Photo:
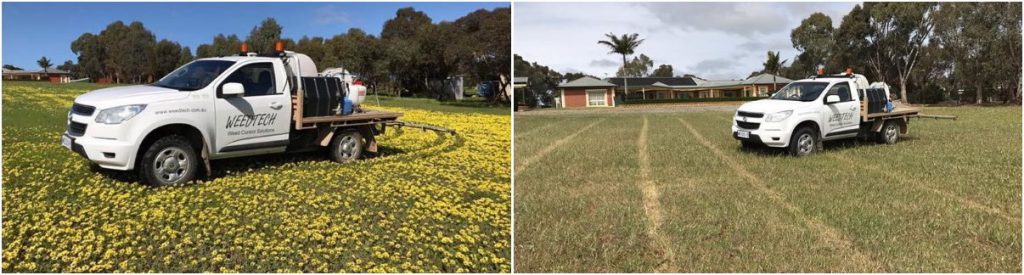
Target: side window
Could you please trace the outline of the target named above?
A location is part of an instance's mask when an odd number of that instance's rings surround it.
[[[842,82],[844,83],[838,83],[831,87],[826,96],[833,95],[838,95],[840,99],[840,102],[846,102],[853,101],[853,98],[851,94],[850,88],[848,83]]]
[[[224,84],[234,82],[242,84],[245,91],[244,97],[254,96],[271,95],[276,93],[273,64],[268,62],[263,62],[246,65],[233,72],[219,86],[217,91],[218,97],[221,97]]]

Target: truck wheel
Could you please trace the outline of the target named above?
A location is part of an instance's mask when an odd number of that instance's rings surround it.
[[[899,137],[899,126],[894,120],[890,120],[885,122],[880,132],[876,133],[876,142],[880,144],[894,144],[898,141]]]
[[[794,132],[789,143],[788,151],[790,155],[797,156],[805,156],[811,154],[817,149],[818,143],[817,136],[814,130],[809,127],[801,127]]]
[[[159,139],[148,147],[142,156],[139,169],[140,177],[144,183],[155,187],[178,184],[190,181],[194,179],[198,168],[198,161],[195,151],[190,144],[184,137],[176,135],[171,135]]]
[[[362,155],[364,143],[362,135],[357,131],[353,129],[341,131],[331,139],[330,155],[333,161],[344,163],[359,159]]]

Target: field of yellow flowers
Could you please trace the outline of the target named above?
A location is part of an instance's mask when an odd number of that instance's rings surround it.
[[[403,120],[452,128],[459,133],[454,136],[405,128],[380,137],[381,156],[349,164],[337,164],[318,153],[281,155],[214,161],[214,176],[191,185],[152,189],[137,183],[133,174],[93,170],[86,160],[59,145],[59,136],[64,130],[67,111],[75,96],[99,87],[79,84],[61,85],[7,82],[3,84],[2,205],[3,272],[510,272],[510,118],[507,112],[488,112],[470,107],[439,106],[435,111],[421,108],[432,102],[416,102],[416,108],[403,107],[402,101],[393,101],[382,109],[405,112]]]

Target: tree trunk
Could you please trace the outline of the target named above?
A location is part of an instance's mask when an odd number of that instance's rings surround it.
[[[982,84],[979,82],[975,84],[976,92],[976,104],[980,104],[979,105],[983,103],[983,93]]]
[[[909,100],[907,96],[906,83],[907,82],[906,78],[901,78],[900,81],[900,90],[902,103],[906,104],[910,104]]]

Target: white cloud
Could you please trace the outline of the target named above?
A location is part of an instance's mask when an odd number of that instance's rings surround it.
[[[690,73],[711,79],[734,79],[746,77],[752,71],[760,70],[767,51],[780,51],[783,58],[790,59],[797,54],[790,43],[789,32],[813,12],[822,12],[832,17],[835,27],[855,3],[516,3],[514,13],[515,21],[514,51],[526,59],[563,71],[570,69],[601,77],[613,75],[618,67],[620,57],[596,42],[605,39],[604,33],[639,33],[645,40],[635,53],[648,55],[655,61],[655,65],[672,64],[677,75]]]
[[[325,6],[317,9],[314,13],[312,18],[315,23],[323,25],[330,24],[348,23],[350,15],[342,10],[335,6]]]

